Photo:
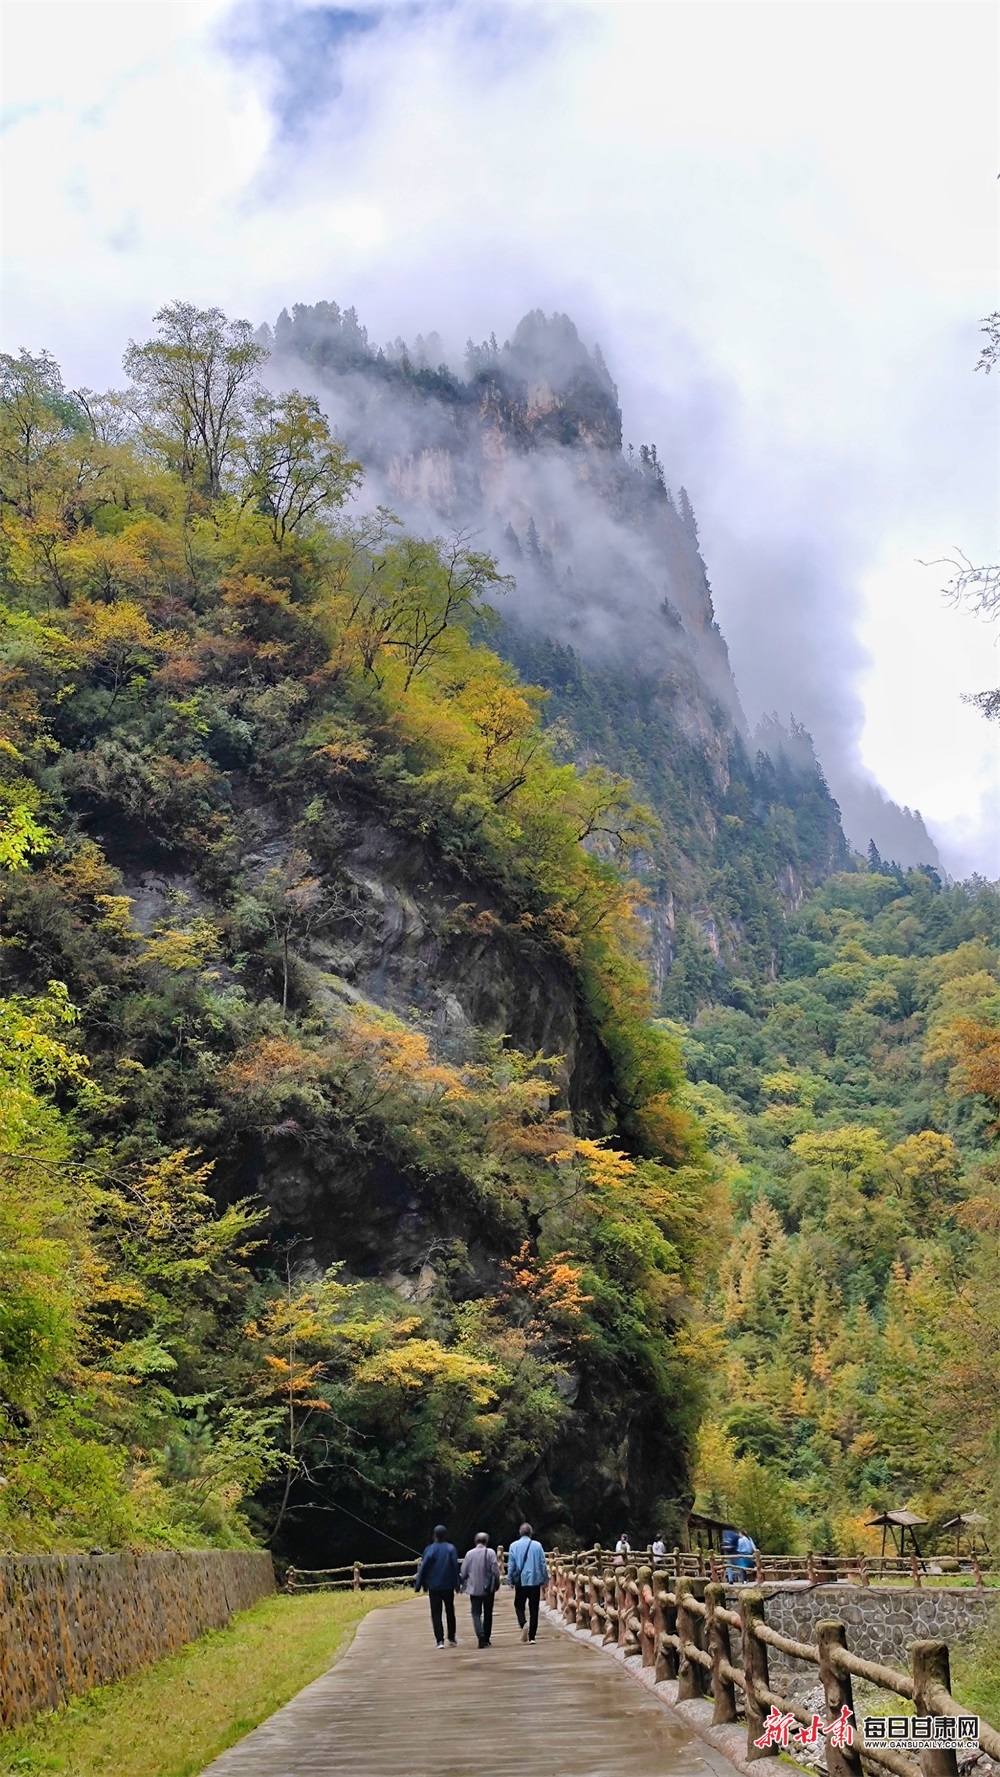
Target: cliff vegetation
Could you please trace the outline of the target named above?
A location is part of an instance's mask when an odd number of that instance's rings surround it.
[[[772,719],[748,734],[715,618],[690,501],[670,496],[654,449],[623,455],[615,385],[565,317],[526,316],[510,345],[470,347],[464,379],[434,364],[434,342],[376,354],[350,311],[299,308],[272,335],[177,302],[125,354],[125,389],[70,392],[46,355],[0,359],[0,1543],[13,1549],[267,1541],[304,1564],[417,1547],[434,1518],[503,1535],[526,1512],[549,1541],[681,1530],[689,1503],[745,1524],[767,1548],[864,1546],[869,1509],[910,1505],[937,1526],[970,1506],[997,1521],[1000,1375],[1000,903],[994,888],[852,855],[807,733]],[[317,397],[280,382],[296,365],[344,420],[341,438]]]
[[[865,1530],[871,1512],[909,1508],[928,1520],[923,1546],[953,1554],[955,1533],[941,1528],[958,1514],[977,1510],[996,1528],[1000,1512],[1000,1195],[996,1143],[1000,1080],[1000,902],[995,887],[979,882],[944,888],[932,872],[892,870],[875,855],[868,872],[831,877],[791,919],[779,981],[735,1007],[702,1011],[682,1040],[715,1153],[727,1164],[734,1233],[705,1302],[719,1358],[711,1406],[700,1432],[698,1482],[702,1506],[748,1520],[765,1547],[878,1551],[878,1533]]]
[[[677,1040],[654,1025],[630,857],[648,849],[657,821],[615,773],[565,762],[539,721],[540,698],[480,638],[505,582],[494,560],[460,536],[438,543],[412,535],[384,507],[347,515],[362,475],[310,396],[260,386],[263,351],[246,324],[178,302],[160,311],[152,339],[128,347],[125,391],[69,393],[47,356],[3,359],[0,869],[3,1111],[0,1183],[0,1539],[12,1548],[240,1541],[259,1534],[309,1560],[345,1543],[383,1550],[417,1541],[429,1516],[502,1523],[528,1508],[548,1530],[584,1522],[609,1534],[621,1512],[679,1515],[697,1398],[696,1352],[686,1315],[712,1225],[713,1167],[687,1106]]]

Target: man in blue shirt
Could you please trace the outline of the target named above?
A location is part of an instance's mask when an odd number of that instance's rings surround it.
[[[459,1583],[459,1565],[456,1547],[447,1540],[446,1526],[439,1525],[434,1528],[434,1542],[425,1548],[415,1580],[415,1591],[426,1590],[429,1596],[432,1624],[437,1647],[444,1648],[443,1613],[446,1618],[449,1645],[456,1646],[456,1624],[454,1595]]]
[[[514,1588],[515,1613],[520,1627],[522,1641],[535,1642],[537,1632],[541,1586],[547,1583],[549,1577],[544,1552],[540,1543],[534,1540],[531,1524],[523,1523],[520,1528],[519,1538],[511,1545],[507,1559],[507,1584]]]

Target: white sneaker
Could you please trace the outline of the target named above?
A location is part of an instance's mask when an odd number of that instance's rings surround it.
[[[529,1630],[527,1624],[525,1624],[521,1631],[520,1638],[522,1642],[527,1642],[529,1639]]]

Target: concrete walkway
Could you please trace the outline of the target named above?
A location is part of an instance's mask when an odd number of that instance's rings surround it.
[[[427,1602],[423,1598],[374,1612],[361,1622],[354,1642],[342,1660],[247,1737],[212,1763],[203,1777],[509,1777],[677,1777],[718,1777],[731,1768],[612,1660],[580,1644],[543,1621],[534,1646],[520,1643],[509,1591],[498,1600],[492,1648],[479,1650],[472,1634],[467,1600],[459,1599],[459,1646],[438,1651],[432,1640]]]

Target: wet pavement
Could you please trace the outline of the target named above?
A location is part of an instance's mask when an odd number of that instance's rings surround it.
[[[714,1777],[733,1769],[607,1655],[579,1643],[542,1619],[536,1644],[521,1644],[509,1592],[498,1599],[492,1647],[480,1651],[472,1634],[467,1600],[459,1599],[459,1646],[438,1651],[433,1644],[427,1602],[422,1599],[374,1612],[362,1621],[345,1657],[256,1730],[212,1763],[203,1777],[377,1777],[603,1777]]]

